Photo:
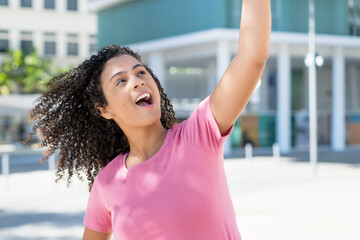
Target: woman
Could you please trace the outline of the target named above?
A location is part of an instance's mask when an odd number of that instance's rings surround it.
[[[157,78],[147,66],[142,64],[139,56],[129,49],[116,46],[106,47],[76,68],[53,79],[50,90],[41,97],[37,106],[30,112],[30,116],[36,123],[32,134],[39,130],[42,136],[41,146],[49,147],[45,155],[46,160],[56,149],[60,149],[57,174],[60,179],[66,175],[69,183],[74,173],[81,177],[81,173],[85,171],[91,190],[84,221],[85,227],[83,239],[109,239],[113,233],[116,239],[201,239],[212,240],[227,239],[235,240],[240,238],[223,167],[223,146],[225,139],[229,134],[235,121],[245,107],[260,77],[268,56],[271,23],[270,10],[270,0],[243,0],[242,19],[240,30],[238,51],[213,93],[203,101],[189,118],[180,124],[175,124],[174,111]]]

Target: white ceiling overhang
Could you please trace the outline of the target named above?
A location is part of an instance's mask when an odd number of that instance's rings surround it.
[[[208,30],[202,31],[154,40],[142,42],[130,45],[131,48],[139,50],[142,53],[146,53],[156,51],[161,51],[207,43],[216,42],[224,40],[237,42],[238,38],[238,29],[212,29]],[[316,34],[316,46],[322,46],[341,47],[350,48],[360,48],[360,37],[342,36],[332,35]],[[308,35],[304,33],[271,32],[271,43],[273,44],[284,43],[292,45],[308,45]]]
[[[0,113],[3,114],[7,112],[16,113],[25,113],[34,107],[36,99],[40,97],[42,95],[38,94],[13,94],[9,95],[0,95]]]
[[[133,0],[90,0],[89,3],[88,7],[91,12],[95,12],[103,10],[107,8],[109,8],[115,5],[116,5],[131,1],[135,1]]]

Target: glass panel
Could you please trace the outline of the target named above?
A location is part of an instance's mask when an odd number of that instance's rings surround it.
[[[78,3],[77,5],[77,0],[67,0],[67,10],[73,11],[77,11],[78,9],[78,5],[77,7]]]
[[[358,36],[360,36],[360,0],[348,0],[348,23],[349,35]]]
[[[56,53],[56,43],[52,41],[45,41],[44,44],[44,54],[47,55],[55,55]]]
[[[8,50],[9,44],[9,40],[5,39],[0,39],[0,52],[6,52],[7,48]]]
[[[55,0],[44,0],[44,8],[47,9],[55,9]]]
[[[96,44],[95,43],[91,43],[90,45],[89,43],[89,52],[92,53],[96,52],[97,48],[96,49]]]
[[[30,40],[22,40],[21,43],[21,48],[24,53],[24,54],[28,54],[31,53],[33,45],[32,41]]]
[[[346,118],[347,136],[347,143],[351,145],[359,145],[360,143],[360,113],[350,113]]]
[[[0,0],[0,6],[8,6],[8,0]]]
[[[73,55],[78,55],[78,43],[69,42],[68,44],[67,42],[67,54],[70,55],[75,56]]]
[[[89,35],[90,40],[89,49],[89,53],[92,53],[96,52],[97,49],[96,44],[96,36],[94,35]]]
[[[30,7],[31,9],[32,5],[32,0],[21,0],[21,7]]]

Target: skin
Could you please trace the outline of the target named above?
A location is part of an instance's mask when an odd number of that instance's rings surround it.
[[[107,62],[101,75],[101,81],[104,94],[107,100],[108,105],[104,108],[100,108],[101,114],[104,118],[114,120],[124,132],[128,139],[130,148],[129,154],[126,160],[126,164],[128,168],[144,161],[154,155],[160,148],[166,136],[167,131],[163,127],[160,121],[161,115],[161,97],[155,81],[138,60],[128,55],[122,55],[112,58]],[[136,104],[136,99],[144,92],[151,94],[152,105],[144,107]]]
[[[106,64],[102,74],[101,75],[103,90],[109,104],[106,108],[100,109],[103,117],[114,120],[121,127],[128,138],[130,146],[130,152],[126,162],[128,168],[144,161],[154,155],[160,148],[164,141],[166,135],[166,131],[162,126],[160,122],[160,106],[157,97],[160,97],[154,81],[145,77],[136,77],[137,72],[131,69],[137,61],[128,56],[121,56],[109,60]],[[241,25],[240,25],[238,49],[237,53],[228,67],[212,94],[211,101],[211,109],[220,131],[222,135],[226,133],[234,123],[244,109],[250,98],[255,88],[265,66],[268,56],[270,41],[271,21],[270,0],[243,0]],[[148,88],[154,96],[155,104],[154,108],[144,110],[132,106],[136,93],[141,88]],[[125,71],[127,72],[128,82],[124,88],[113,88],[108,80],[117,71]],[[85,228],[84,239],[88,240],[97,239],[109,239],[112,233],[99,233],[89,229]],[[124,111],[130,111],[125,114]]]

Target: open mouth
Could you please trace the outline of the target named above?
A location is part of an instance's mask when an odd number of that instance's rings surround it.
[[[136,99],[135,104],[141,106],[147,106],[152,104],[153,102],[153,101],[150,94],[148,93],[144,93],[142,94]]]

